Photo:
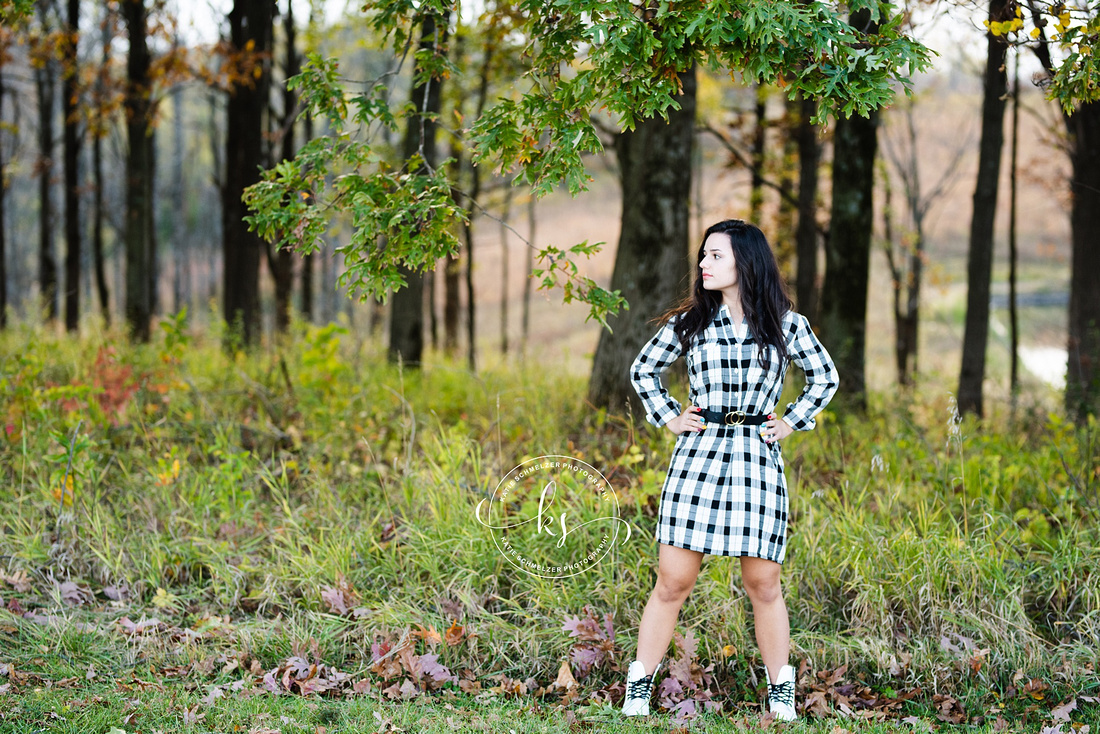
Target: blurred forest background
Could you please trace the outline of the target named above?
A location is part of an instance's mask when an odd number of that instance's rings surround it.
[[[416,100],[412,70],[355,5],[330,2],[93,2],[38,0],[0,30],[0,163],[4,177],[0,229],[0,310],[5,320],[51,320],[73,331],[92,318],[127,326],[134,339],[146,340],[157,317],[185,309],[195,330],[218,318],[242,324],[242,340],[255,343],[287,330],[291,311],[320,324],[343,317],[356,329],[390,336],[391,354],[416,364],[422,344],[469,360],[531,358],[566,362],[571,370],[586,374],[600,339],[615,341],[581,305],[535,291],[530,273],[539,249],[584,241],[608,243],[581,267],[585,276],[613,290],[617,240],[622,261],[660,260],[646,236],[678,239],[664,246],[687,253],[672,285],[650,292],[623,315],[643,326],[617,330],[624,354],[637,349],[653,317],[686,289],[688,264],[703,228],[724,217],[758,221],[776,247],[800,309],[821,325],[837,298],[858,303],[867,290],[866,341],[850,358],[844,345],[859,313],[822,335],[852,375],[866,368],[866,386],[879,391],[929,375],[960,395],[962,408],[981,414],[983,389],[1005,401],[1023,385],[1032,400],[1064,389],[1071,286],[1074,162],[1096,159],[1096,137],[1080,136],[1042,86],[1047,37],[993,35],[982,24],[1026,15],[1016,4],[923,3],[903,9],[907,31],[937,52],[932,68],[913,77],[913,91],[873,115],[870,189],[857,205],[866,243],[835,242],[835,251],[864,250],[855,260],[829,260],[837,132],[847,121],[808,122],[816,102],[789,98],[784,89],[701,67],[691,88],[688,164],[666,157],[662,164],[681,171],[680,196],[649,190],[681,210],[679,229],[639,235],[621,203],[648,183],[636,165],[625,173],[619,120],[595,119],[606,152],[586,157],[591,191],[572,197],[562,186],[540,199],[506,170],[470,166],[461,131],[495,101],[523,83],[528,56],[508,33],[508,18],[522,13],[505,2],[461,9],[443,36],[453,73],[419,100],[438,161],[449,156],[457,204],[469,218],[452,222],[463,249],[427,271],[423,315],[408,301],[379,299],[360,290],[341,251],[358,225],[338,206],[325,207],[324,247],[307,255],[258,240],[244,221],[243,190],[280,160],[292,159],[307,142],[334,132],[286,86],[310,53],[337,59],[349,94],[379,79],[394,100]],[[590,397],[596,404],[617,405],[628,399],[623,358],[597,356]],[[383,128],[374,148],[395,167],[408,156],[408,133]],[[852,283],[822,297],[827,265]],[[857,373],[845,387],[860,396],[864,380]],[[1079,246],[1095,249],[1095,228]],[[365,259],[351,247],[351,263]]]

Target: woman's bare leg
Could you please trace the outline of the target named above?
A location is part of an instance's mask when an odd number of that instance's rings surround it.
[[[774,681],[780,670],[788,662],[790,651],[790,634],[788,614],[782,594],[780,579],[781,565],[773,561],[750,557],[741,557],[741,564],[743,584],[752,604],[757,641],[763,661],[768,670],[769,682]]]
[[[642,663],[647,675],[651,675],[665,655],[674,631],[679,611],[696,582],[700,570],[703,553],[662,544],[659,547],[659,562],[657,582],[644,610],[640,625],[636,659]]]

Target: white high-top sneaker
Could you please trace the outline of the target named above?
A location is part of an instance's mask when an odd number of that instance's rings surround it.
[[[795,709],[795,670],[791,665],[786,665],[781,668],[775,681],[768,684],[768,707],[778,721],[794,721],[798,719]]]
[[[651,674],[646,675],[643,664],[636,660],[629,665],[627,680],[627,690],[622,709],[624,716],[644,716],[649,714],[649,703],[652,692],[654,678],[660,667],[659,663]]]

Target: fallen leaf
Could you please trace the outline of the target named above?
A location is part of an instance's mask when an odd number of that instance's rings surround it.
[[[424,640],[426,644],[433,646],[442,642],[442,637],[436,630],[434,625],[430,625],[428,629],[426,629],[421,625],[416,625],[419,627],[419,631],[414,634]]]
[[[552,687],[568,690],[578,685],[578,684],[570,669],[568,660],[563,660],[559,669],[557,677]]]
[[[66,603],[75,606],[83,605],[89,601],[91,597],[90,591],[83,587],[72,581],[67,581],[59,585],[59,592],[62,600]]]
[[[1070,713],[1077,709],[1077,699],[1072,699],[1064,705],[1054,708],[1051,712],[1051,717],[1056,721],[1070,722]]]
[[[184,724],[190,725],[198,722],[205,718],[206,714],[199,711],[201,704],[195,704],[195,706],[184,710],[182,716]]]
[[[128,617],[124,617],[117,622],[120,631],[130,636],[142,634],[150,629],[155,629],[162,624],[157,618],[143,619],[135,624]]]
[[[20,593],[24,593],[31,590],[30,578],[24,570],[16,570],[13,574],[0,577],[16,591]]]
[[[460,644],[466,628],[458,624],[457,620],[454,620],[452,624],[445,633],[444,637],[448,646],[454,646]]]
[[[159,608],[165,608],[174,606],[178,598],[177,596],[167,591],[159,586],[152,600],[153,605]]]
[[[127,599],[129,596],[129,590],[126,584],[105,586],[103,590],[105,596],[109,599],[115,601],[121,601]]]

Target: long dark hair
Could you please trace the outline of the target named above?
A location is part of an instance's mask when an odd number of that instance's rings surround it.
[[[674,326],[683,353],[687,352],[705,328],[713,322],[722,304],[721,291],[704,289],[698,266],[704,256],[704,249],[707,238],[714,233],[726,234],[731,244],[737,271],[742,309],[750,332],[758,346],[758,355],[766,372],[771,368],[768,346],[774,347],[778,354],[780,371],[788,357],[786,342],[782,328],[782,318],[793,305],[787,293],[786,284],[766,237],[756,225],[739,220],[726,220],[714,224],[706,230],[697,253],[697,267],[692,291],[680,304],[659,318],[662,325],[679,316]]]

